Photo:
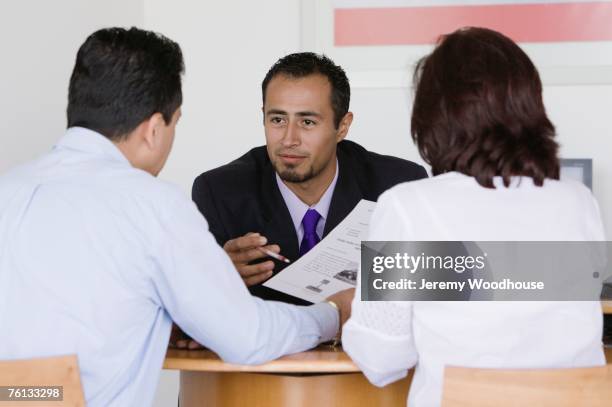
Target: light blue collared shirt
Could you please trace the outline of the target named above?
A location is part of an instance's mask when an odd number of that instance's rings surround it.
[[[265,301],[252,297],[227,256],[209,232],[207,223],[191,201],[176,187],[133,167],[112,142],[98,133],[82,128],[70,128],[51,152],[0,177],[0,359],[15,359],[70,354],[77,354],[88,406],[147,406],[152,402],[167,346],[173,320],[191,336],[220,355],[226,361],[237,363],[261,363],[289,353],[305,350],[334,337],[338,326],[338,313],[326,303],[305,307]]]
[[[285,185],[276,172],[276,181],[284,201],[289,211],[299,243],[301,242],[304,234],[304,229],[302,224],[302,220],[308,209],[315,209],[321,216],[316,227],[316,232],[320,239],[322,239],[334,190],[338,179],[339,167],[338,161],[336,159],[336,171],[332,181],[320,199],[316,204],[309,206],[302,201],[298,196]]]

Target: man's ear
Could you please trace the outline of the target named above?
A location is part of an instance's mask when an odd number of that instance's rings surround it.
[[[353,113],[351,112],[347,112],[342,119],[339,124],[337,133],[336,137],[336,141],[339,142],[343,140],[346,136],[352,123],[353,119]]]
[[[161,141],[162,132],[161,131],[161,127],[165,125],[165,121],[162,114],[158,112],[159,113],[155,113],[146,121],[144,131],[143,138],[149,149],[154,150],[158,146]]]
[[[265,110],[264,106],[261,107],[262,115],[262,122],[265,126]]]

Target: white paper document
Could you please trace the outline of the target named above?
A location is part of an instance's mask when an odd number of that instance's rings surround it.
[[[343,289],[356,287],[357,272],[361,258],[361,241],[367,238],[370,219],[376,203],[371,201],[361,200],[345,219],[331,231],[328,235],[306,254],[269,280],[263,284],[265,286],[314,303],[322,301],[329,296]]]

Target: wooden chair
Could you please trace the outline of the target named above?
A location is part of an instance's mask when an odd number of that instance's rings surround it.
[[[479,406],[493,406],[497,407],[514,406],[610,406],[612,402],[612,365],[602,366],[603,367],[537,370],[526,369],[521,370],[483,369],[456,367],[446,367],[444,377],[444,384],[442,398],[442,406],[446,407]]]
[[[63,406],[78,407],[85,406],[84,396],[81,384],[77,355],[21,360],[0,361],[0,386],[63,386],[63,401],[17,401],[0,401],[0,406]]]

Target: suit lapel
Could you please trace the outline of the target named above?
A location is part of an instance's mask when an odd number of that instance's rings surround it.
[[[337,151],[339,170],[338,179],[333,194],[323,234],[325,236],[334,228],[352,211],[359,201],[363,198],[363,194],[356,180],[357,175],[353,170],[349,158],[343,152],[340,145]]]
[[[299,254],[299,245],[291,216],[277,185],[275,176],[275,172],[269,160],[263,169],[263,173],[261,189],[261,197],[263,215],[264,221],[261,232],[268,240],[269,244],[278,244],[283,255],[292,260],[297,259]]]

